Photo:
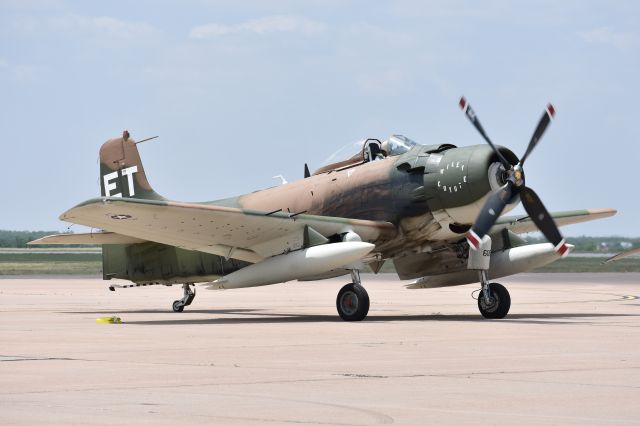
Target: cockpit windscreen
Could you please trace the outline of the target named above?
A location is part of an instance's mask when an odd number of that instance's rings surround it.
[[[392,135],[389,139],[382,144],[382,149],[385,150],[388,156],[395,156],[403,154],[409,151],[410,149],[418,144],[414,141],[402,135]]]
[[[418,144],[414,141],[402,135],[393,135],[383,142],[381,148],[386,152],[386,156],[393,156],[402,155]],[[350,143],[344,146],[335,152],[322,163],[323,166],[340,162],[354,158],[361,154],[365,140],[362,140]]]

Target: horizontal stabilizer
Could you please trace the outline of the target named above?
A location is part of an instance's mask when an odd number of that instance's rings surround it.
[[[63,234],[50,235],[35,240],[28,243],[28,245],[92,245],[115,244],[135,244],[145,242],[146,240],[110,232],[97,232],[93,233]]]

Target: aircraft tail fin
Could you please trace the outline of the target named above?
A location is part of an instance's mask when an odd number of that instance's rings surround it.
[[[153,190],[147,179],[135,141],[130,137],[129,132],[125,130],[122,137],[108,140],[100,147],[100,177],[101,195],[108,197],[118,197],[163,200],[164,198]]]

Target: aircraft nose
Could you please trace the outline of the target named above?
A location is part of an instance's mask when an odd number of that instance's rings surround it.
[[[489,146],[483,145],[449,149],[435,158],[429,159],[424,178],[430,210],[445,210],[454,222],[461,224],[472,224],[482,206],[484,199],[488,194],[504,185],[506,177],[502,166],[494,153]],[[512,152],[505,148],[500,147],[501,151],[510,162],[517,163],[518,159]]]

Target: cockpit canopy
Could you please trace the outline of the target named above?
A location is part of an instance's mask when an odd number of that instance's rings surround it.
[[[383,142],[377,139],[367,139],[348,144],[344,146],[330,156],[314,174],[318,174],[354,165],[382,159],[392,156],[402,155],[418,144],[414,141],[402,135],[393,135]]]
[[[395,156],[403,154],[407,152],[412,148],[418,144],[418,143],[405,136],[401,135],[392,135],[389,139],[382,144],[382,149],[386,151],[388,156]]]

